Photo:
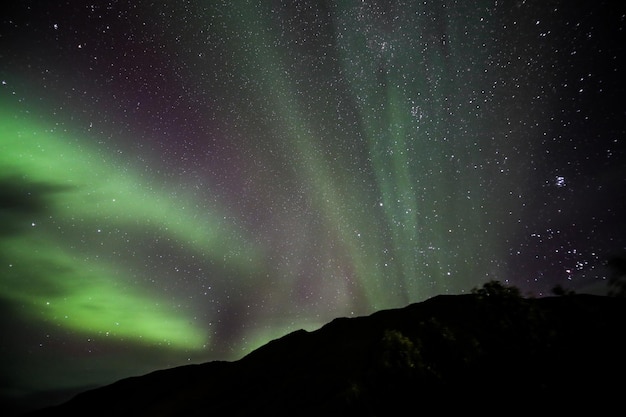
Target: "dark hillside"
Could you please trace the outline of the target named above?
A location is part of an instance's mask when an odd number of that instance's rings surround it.
[[[108,416],[215,416],[282,415],[299,416],[344,415],[377,416],[407,414],[406,410],[472,408],[487,410],[507,404],[509,410],[554,408],[562,411],[586,405],[603,406],[620,405],[624,389],[626,343],[622,336],[626,315],[626,299],[587,295],[571,295],[534,299],[507,292],[505,287],[494,286],[467,295],[441,296],[399,309],[380,311],[366,317],[336,319],[315,332],[298,331],[271,342],[236,362],[214,362],[160,371],[140,377],[125,379],[109,386],[81,394],[62,406],[39,411],[30,416],[73,415]]]

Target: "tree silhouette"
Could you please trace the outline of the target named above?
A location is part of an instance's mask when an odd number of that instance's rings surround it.
[[[496,280],[492,280],[483,284],[482,288],[476,288],[476,287],[471,290],[471,293],[481,298],[495,297],[502,298],[507,298],[516,299],[521,298],[521,292],[517,287],[513,286],[503,285],[500,281]]]

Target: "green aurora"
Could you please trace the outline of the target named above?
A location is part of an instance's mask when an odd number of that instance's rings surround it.
[[[112,230],[135,228],[157,229],[167,240],[179,241],[200,255],[229,259],[241,269],[252,267],[258,254],[251,248],[246,254],[241,252],[250,245],[233,241],[234,233],[228,231],[221,216],[187,208],[175,198],[176,194],[145,182],[137,175],[103,158],[102,153],[41,123],[18,116],[3,106],[0,137],[0,176],[3,180],[4,203],[0,210],[0,218],[5,229],[0,244],[4,271],[0,294],[32,318],[95,336],[108,336],[189,349],[203,349],[209,342],[206,331],[191,318],[192,312],[176,310],[168,299],[159,299],[158,294],[148,294],[135,286],[126,266],[119,265],[110,255],[115,254],[116,238],[110,236]]]

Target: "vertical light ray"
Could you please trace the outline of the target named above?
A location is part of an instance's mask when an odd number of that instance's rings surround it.
[[[356,197],[341,193],[343,178],[333,174],[328,162],[322,157],[323,152],[316,146],[315,129],[306,115],[300,108],[296,92],[285,68],[285,58],[281,53],[279,48],[272,47],[278,38],[277,34],[273,33],[272,24],[266,19],[263,11],[240,3],[237,8],[238,18],[234,22],[242,39],[241,61],[249,63],[258,72],[247,74],[251,77],[256,75],[260,95],[270,100],[270,108],[280,115],[279,123],[282,134],[276,139],[284,140],[283,149],[292,150],[291,162],[299,173],[300,180],[311,184],[312,195],[324,218],[330,223],[329,229],[334,230],[344,246],[354,269],[354,276],[344,278],[352,281],[351,285],[357,288],[355,298],[365,295],[366,310],[392,305],[394,300],[389,291],[377,282],[380,278],[380,267],[377,262],[377,256],[373,256],[371,246],[360,244],[360,234],[373,227],[370,220],[354,217],[351,213],[363,200],[358,190],[352,190]]]
[[[478,133],[484,126],[478,111],[465,103],[472,95],[464,84],[466,61],[479,60],[483,56],[472,56],[473,48],[461,48],[460,34],[464,26],[444,3],[440,8],[416,4],[406,7],[397,5],[398,9],[378,10],[376,3],[345,3],[337,4],[334,11],[337,42],[342,64],[359,114],[383,208],[385,227],[390,235],[390,247],[386,249],[396,261],[394,283],[403,289],[406,299],[412,300],[447,290],[446,276],[454,272],[477,270],[471,263],[479,252],[491,250],[490,238],[480,239],[488,209],[479,206],[482,178],[480,173],[465,173],[489,139],[480,137]],[[463,165],[455,170],[450,162],[460,158]],[[474,89],[482,85],[481,79],[475,79]],[[468,11],[467,17],[477,17]]]

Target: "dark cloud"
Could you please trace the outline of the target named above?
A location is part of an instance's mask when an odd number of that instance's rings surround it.
[[[35,182],[19,176],[8,176],[0,178],[0,237],[18,233],[28,226],[32,220],[52,211],[52,198],[57,194],[72,189],[72,187],[55,184],[40,182]]]

